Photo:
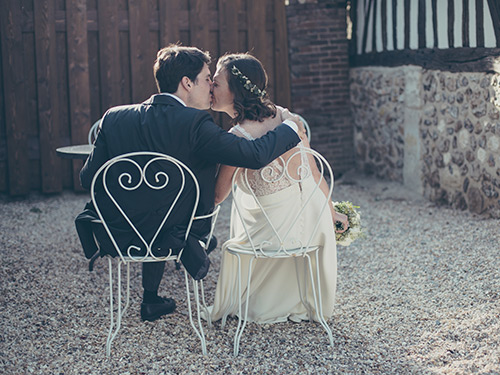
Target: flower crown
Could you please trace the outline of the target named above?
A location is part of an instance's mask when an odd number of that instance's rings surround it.
[[[262,98],[266,95],[266,91],[258,88],[257,85],[253,84],[248,77],[245,76],[237,67],[233,65],[231,69],[231,73],[238,78],[243,85],[244,88],[257,96],[257,97]]]

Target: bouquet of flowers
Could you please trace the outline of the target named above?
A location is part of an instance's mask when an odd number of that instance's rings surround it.
[[[338,245],[345,246],[349,246],[353,241],[362,236],[361,222],[360,217],[360,213],[355,210],[360,206],[354,206],[351,202],[347,201],[341,202],[333,202],[334,207],[335,211],[344,214],[348,217],[349,227],[345,232],[341,233],[336,233],[336,240]],[[341,222],[336,222],[335,224],[336,230],[340,230],[344,228]]]

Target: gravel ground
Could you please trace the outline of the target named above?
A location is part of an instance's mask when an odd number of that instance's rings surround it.
[[[139,307],[141,298],[140,265],[132,268],[132,301],[122,329],[113,344],[111,360],[105,357],[105,344],[108,326],[107,262],[99,259],[93,272],[89,272],[73,224],[73,219],[83,207],[87,196],[67,192],[56,196],[32,195],[22,201],[0,197],[0,247],[2,251],[0,274],[1,293],[0,298],[0,373],[15,374],[293,374],[500,374],[500,244],[499,221],[434,205],[417,197],[396,183],[383,182],[361,176],[351,176],[338,183],[334,192],[336,200],[350,200],[360,206],[366,237],[346,248],[339,247],[338,288],[336,310],[329,323],[333,330],[335,349],[329,348],[326,334],[318,324],[309,322],[268,325],[248,324],[242,339],[240,356],[232,357],[232,336],[237,322],[231,318],[224,330],[217,321],[212,329],[206,329],[208,356],[202,356],[200,344],[187,319],[183,274],[169,263],[160,294],[176,298],[178,305],[176,312],[153,323],[139,321]],[[221,252],[217,250],[211,255],[212,268],[205,282],[208,301],[213,299]],[[229,202],[225,202],[216,231],[220,243],[228,236]]]

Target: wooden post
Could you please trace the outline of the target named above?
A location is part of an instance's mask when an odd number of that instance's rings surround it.
[[[120,56],[118,22],[118,7],[116,2],[112,1],[98,1],[98,16],[99,50],[100,83],[101,103],[101,111],[104,112],[110,107],[118,104],[122,104],[122,95],[120,91],[121,67],[119,60]]]
[[[255,0],[248,4],[247,11],[248,47],[249,51],[253,54],[265,65],[266,57],[268,51],[266,39],[266,9],[267,7],[266,0]]]
[[[20,3],[16,0],[5,0],[0,3],[0,27],[2,55],[2,64],[4,88],[6,131],[8,180],[7,184],[10,195],[26,195],[30,190],[27,129],[25,110],[24,106],[25,100],[25,94],[23,60],[23,47],[21,25],[19,21],[22,17]]]
[[[179,8],[179,0],[159,0],[159,20],[160,42],[160,48],[167,46],[169,44],[178,42],[180,39],[180,34],[178,18]]]
[[[275,102],[280,105],[289,108],[291,107],[290,74],[288,56],[288,46],[287,23],[285,4],[282,0],[274,0],[274,12],[275,16],[274,20],[275,40],[275,59],[274,74],[276,78],[275,81]]]
[[[89,130],[91,126],[90,109],[90,89],[87,32],[87,11],[86,0],[66,0],[67,49],[68,61],[69,96],[70,116],[70,122],[71,144],[78,144],[86,143]],[[82,166],[82,162],[76,160],[72,162],[73,170],[73,186],[75,190],[82,190],[79,180],[79,172]]]
[[[40,157],[41,179],[42,191],[48,193],[58,192],[62,191],[61,170],[61,161],[54,150],[59,146],[59,106],[57,80],[57,65],[55,25],[55,7],[54,0],[39,0],[34,3],[34,17],[36,60],[38,107],[39,129]]]
[[[218,4],[219,10],[219,36],[220,54],[223,54],[227,52],[238,52],[239,44],[239,24],[238,15],[240,7],[240,0],[219,0]]]
[[[189,20],[190,40],[190,44],[199,48],[203,50],[209,50],[210,45],[209,40],[209,36],[210,30],[209,28],[210,20],[206,18],[209,13],[208,1],[204,0],[192,0],[188,2],[190,7],[189,12]]]
[[[152,72],[153,62],[156,57],[156,53],[151,52],[151,36],[149,30],[149,1],[137,0],[129,0],[129,29],[130,51],[130,61],[132,96],[133,103],[139,103],[145,100],[156,91]]]

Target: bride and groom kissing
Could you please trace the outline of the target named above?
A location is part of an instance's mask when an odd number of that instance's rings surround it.
[[[228,196],[235,167],[258,170],[268,165],[281,155],[285,157],[301,143],[309,147],[301,122],[287,110],[276,106],[270,101],[266,92],[267,76],[261,63],[254,57],[248,54],[225,55],[219,59],[213,81],[209,67],[210,55],[200,49],[173,44],[161,49],[154,64],[154,74],[159,93],[142,103],[111,108],[103,116],[93,151],[80,172],[81,185],[88,190],[95,174],[105,162],[116,156],[135,151],[153,151],[170,155],[184,163],[194,172],[200,187],[200,197],[196,216],[204,215],[213,211],[214,207]],[[164,262],[144,262],[142,270],[143,300],[141,304],[141,320],[153,321],[175,310],[175,300],[158,296],[158,289],[164,273]],[[332,316],[336,279],[336,250],[334,228],[334,220],[346,223],[347,218],[331,209],[320,230],[321,260],[324,264],[325,273],[321,279],[325,286],[325,317]],[[278,301],[279,310],[269,316],[269,312],[252,311],[249,318],[256,321],[274,321],[282,319],[303,319],[305,314],[298,306],[296,291],[291,291],[285,301]],[[223,259],[212,313],[215,320],[221,318],[221,311],[228,311],[227,291],[233,284],[228,268],[232,265]],[[81,225],[77,220],[77,228],[86,256],[91,259],[98,248],[94,241],[106,243],[105,233],[98,233],[90,227]],[[156,199],[145,199],[128,203],[139,222],[152,213],[164,213],[169,208]],[[220,128],[205,110],[210,109],[229,114],[234,125],[228,133]],[[208,271],[209,262],[207,258],[184,265],[192,276],[202,279]],[[255,181],[263,196],[281,190],[294,197],[293,182],[286,186],[266,186],[266,181]],[[121,248],[127,248],[134,240],[134,233],[120,235]],[[260,287],[253,290],[265,295],[272,293],[272,288],[266,288],[265,283],[257,277]],[[209,224],[192,229],[200,237],[207,236]],[[286,276],[288,265],[277,265],[275,276]],[[90,202],[86,207],[87,218],[93,216],[95,209]],[[138,229],[147,233],[149,228],[141,228],[139,224]],[[184,251],[192,251],[188,246]]]

